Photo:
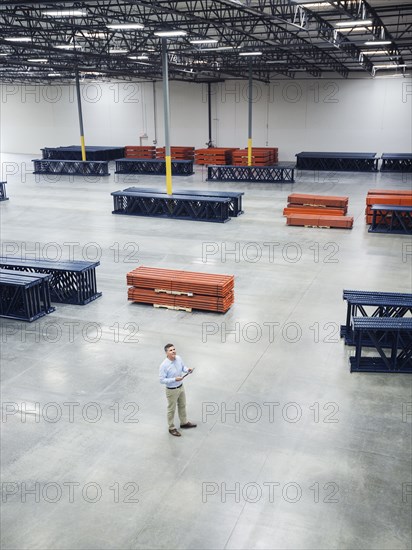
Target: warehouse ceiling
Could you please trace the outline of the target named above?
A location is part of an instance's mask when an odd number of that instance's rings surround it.
[[[267,82],[279,78],[348,78],[361,76],[372,77],[384,75],[406,76],[412,72],[412,5],[410,1],[372,0],[301,1],[283,0],[143,0],[40,1],[2,0],[0,7],[0,81],[7,83],[47,83],[72,81],[77,69],[82,79],[158,80],[162,78],[162,43],[167,46],[169,79],[196,82],[218,81],[236,78],[247,78],[251,70],[253,79]],[[162,38],[157,33],[163,31],[181,31],[181,35]]]

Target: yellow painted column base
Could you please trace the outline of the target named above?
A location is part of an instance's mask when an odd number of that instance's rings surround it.
[[[252,140],[250,137],[248,140],[248,166],[251,166],[252,164]]]
[[[166,186],[167,194],[171,195],[172,193],[172,175],[171,160],[171,156],[165,156],[166,170]]]
[[[81,149],[82,161],[86,161],[85,141],[85,140],[83,135],[80,136],[81,145]]]

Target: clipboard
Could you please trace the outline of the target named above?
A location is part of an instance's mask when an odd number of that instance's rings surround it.
[[[182,376],[182,380],[183,379],[189,375],[192,374],[195,369],[194,367],[192,370],[192,371],[186,373]]]

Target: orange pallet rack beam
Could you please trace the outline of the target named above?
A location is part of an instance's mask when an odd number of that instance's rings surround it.
[[[186,271],[155,268],[141,266],[127,274],[127,284],[139,287],[181,292],[191,292],[205,295],[224,296],[234,288],[234,276],[210,274]]]
[[[291,214],[304,214],[324,216],[344,216],[346,212],[344,209],[333,208],[325,207],[327,208],[322,208],[299,206],[289,205],[283,209],[283,216],[287,216]]]
[[[296,226],[331,228],[338,228],[351,229],[353,226],[353,217],[345,216],[324,216],[304,214],[292,214],[287,217],[287,225]]]
[[[343,208],[347,207],[349,199],[347,196],[328,196],[308,194],[303,194],[293,193],[288,196],[288,202],[294,204],[299,204],[309,206],[326,206]]]

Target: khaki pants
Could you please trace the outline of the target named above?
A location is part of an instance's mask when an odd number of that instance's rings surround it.
[[[180,388],[174,389],[170,389],[166,388],[166,395],[168,404],[167,411],[167,415],[169,430],[175,428],[174,424],[174,420],[176,408],[177,404],[180,424],[187,424],[186,405],[186,399],[185,392],[183,384]]]

